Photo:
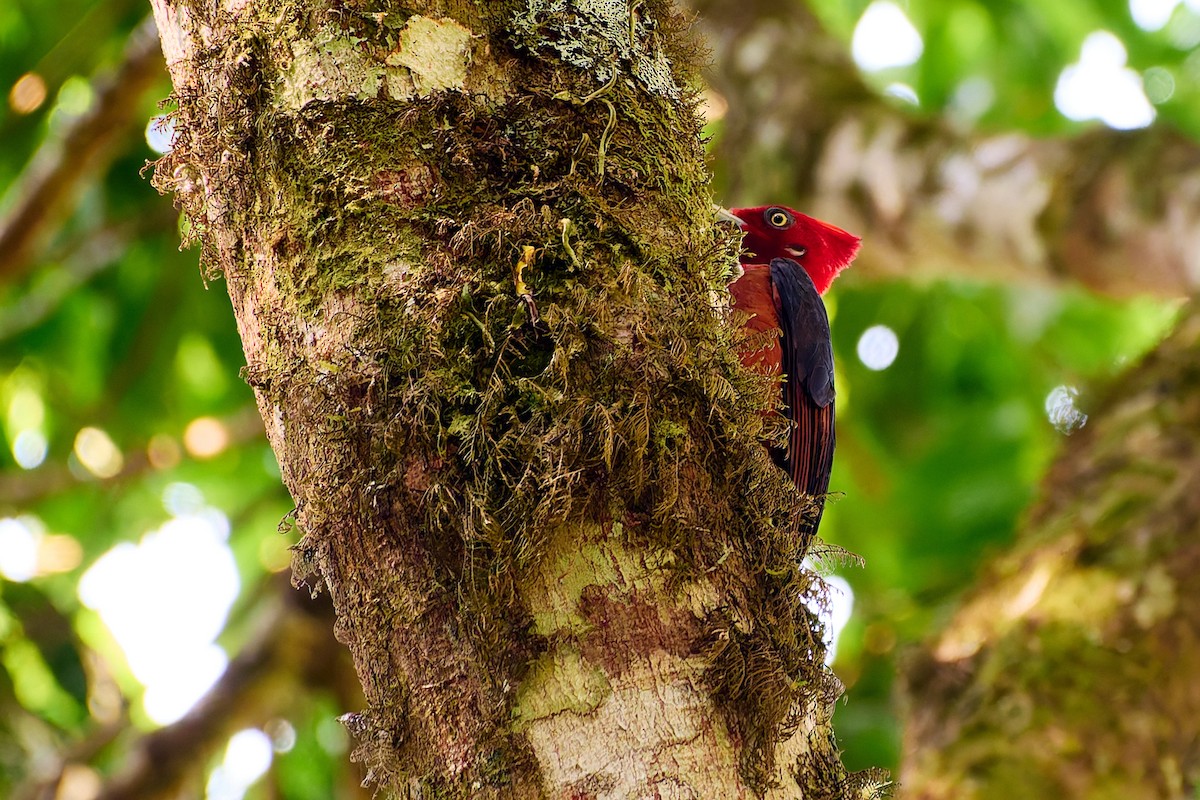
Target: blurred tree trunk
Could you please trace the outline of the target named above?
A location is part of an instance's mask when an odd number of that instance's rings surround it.
[[[907,678],[908,716],[905,740],[904,796],[931,800],[1011,797],[1116,798],[1193,798],[1200,787],[1200,558],[1200,322],[1200,311],[1194,303],[1173,335],[1121,381],[1049,473],[1016,551],[998,562],[936,641],[909,667]]]
[[[372,782],[409,796],[470,797],[847,797],[873,794],[876,777],[845,775],[828,726],[838,684],[823,667],[820,629],[808,607],[820,590],[798,566],[804,545],[789,533],[806,506],[769,462],[759,442],[775,386],[741,370],[732,354],[735,334],[714,315],[710,297],[728,279],[731,237],[713,230],[703,152],[689,92],[695,49],[670,3],[415,2],[400,11],[369,13],[341,3],[189,3],[155,0],[154,8],[178,103],[174,149],[157,167],[158,186],[176,193],[210,274],[227,282],[261,414],[298,509],[297,579],[330,591],[338,617],[336,632],[354,656],[369,708],[347,719]]]

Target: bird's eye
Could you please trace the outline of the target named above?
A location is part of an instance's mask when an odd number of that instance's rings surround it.
[[[773,227],[779,229],[787,229],[792,223],[791,215],[782,209],[778,208],[772,208],[767,210],[766,215],[767,222]]]

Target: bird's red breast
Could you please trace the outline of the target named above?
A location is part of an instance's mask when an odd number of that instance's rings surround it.
[[[780,326],[769,266],[761,264],[745,265],[743,274],[729,286],[733,307],[752,316],[743,324],[746,329],[755,333],[778,331]],[[769,341],[760,347],[741,351],[739,355],[743,364],[767,374],[779,374],[781,370],[781,352],[779,338],[771,337]]]

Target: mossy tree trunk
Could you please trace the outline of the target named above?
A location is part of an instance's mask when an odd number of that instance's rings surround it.
[[[947,628],[907,670],[908,717],[905,741],[904,797],[938,800],[1008,797],[1126,799],[1195,797],[1200,785],[1200,475],[1200,309],[1193,302],[1175,333],[1119,383],[1051,470],[1016,551],[997,562]]]
[[[395,8],[336,2],[153,0],[178,105],[174,150],[156,167],[158,186],[176,193],[209,271],[227,283],[248,361],[245,369],[298,511],[297,579],[330,592],[338,614],[337,633],[355,659],[369,707],[347,719],[372,782],[415,797],[840,797],[870,795],[874,779],[844,774],[828,728],[837,683],[822,666],[821,632],[806,604],[818,601],[819,587],[797,566],[807,544],[790,533],[808,506],[769,463],[760,442],[775,386],[740,370],[718,301],[730,271],[731,237],[714,229],[692,97],[694,51],[669,2],[414,2]]]

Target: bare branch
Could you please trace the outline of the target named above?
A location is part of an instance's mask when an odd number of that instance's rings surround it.
[[[46,464],[29,472],[17,470],[0,471],[0,509],[17,508],[30,505],[76,487],[83,480],[63,462]],[[236,446],[263,436],[263,426],[257,411],[252,407],[247,407],[220,420],[228,436],[228,446]],[[101,480],[106,483],[115,483],[132,479],[154,468],[148,455],[147,446],[128,449],[121,472]]]
[[[168,206],[160,203],[152,213],[141,215],[134,219],[102,224],[71,242],[58,253],[48,254],[47,258],[61,265],[50,280],[43,281],[12,298],[0,308],[0,342],[9,341],[41,323],[57,311],[63,302],[82,286],[120,261],[132,241],[153,231],[172,230],[177,222],[177,214]]]

